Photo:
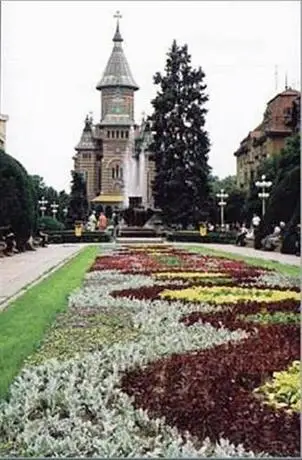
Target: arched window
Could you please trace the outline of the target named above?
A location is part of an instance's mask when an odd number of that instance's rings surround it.
[[[112,179],[121,179],[123,176],[123,168],[118,164],[116,164],[116,165],[112,167],[111,173],[112,175]]]

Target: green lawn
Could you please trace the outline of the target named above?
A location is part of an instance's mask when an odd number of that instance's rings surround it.
[[[290,265],[286,264],[282,264],[276,261],[265,260],[260,258],[255,258],[216,250],[208,248],[204,246],[194,246],[190,247],[185,247],[186,250],[195,252],[199,252],[203,254],[208,255],[219,256],[235,260],[243,260],[247,263],[251,265],[256,266],[272,269],[283,274],[295,277],[300,277],[301,272],[301,268],[298,266]]]
[[[29,288],[27,292],[9,305],[0,315],[0,398],[7,396],[9,386],[13,379],[19,372],[26,357],[33,353],[39,346],[47,330],[51,325],[55,319],[57,314],[66,310],[68,302],[68,296],[72,290],[81,285],[83,279],[86,272],[93,262],[96,256],[99,252],[99,246],[89,246],[83,250],[74,258],[68,262],[54,273],[33,287]]]

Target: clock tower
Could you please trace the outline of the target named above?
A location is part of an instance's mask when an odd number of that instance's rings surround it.
[[[130,129],[134,126],[134,94],[139,88],[133,77],[122,47],[123,40],[120,30],[119,21],[122,15],[118,12],[114,16],[116,20],[116,28],[113,40],[113,48],[107,64],[102,76],[96,87],[100,94],[101,109],[99,122],[93,125],[86,122],[81,141],[76,147],[75,164],[75,170],[82,172],[86,179],[88,196],[88,200],[105,206],[122,206],[124,201],[124,161],[126,150],[129,146]],[[89,134],[89,142],[91,165],[96,166],[96,171],[88,171],[83,169],[82,157],[87,157],[87,152],[83,149],[87,147],[87,138]]]
[[[119,21],[121,17],[118,11],[115,17],[117,19],[116,30],[113,39],[113,49],[102,77],[95,89],[100,90],[101,102],[101,113],[100,122],[97,126],[97,131],[102,141],[102,145],[103,157],[102,162],[101,193],[97,200],[103,203],[123,204],[123,189],[124,159],[125,151],[129,143],[129,135],[130,129],[134,124],[134,92],[139,89],[133,77],[122,47],[123,39],[120,32]]]

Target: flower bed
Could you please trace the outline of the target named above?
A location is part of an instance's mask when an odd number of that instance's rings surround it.
[[[282,370],[294,360],[299,359],[300,353],[299,328],[290,326],[274,326],[259,331],[259,333],[236,344],[226,344],[192,354],[174,355],[152,364],[146,369],[128,372],[123,379],[123,390],[135,398],[135,406],[148,410],[155,417],[165,417],[168,423],[183,431],[187,430],[202,441],[208,436],[213,443],[224,436],[235,444],[242,443],[245,448],[258,452],[264,451],[274,455],[299,455],[299,430],[300,422],[298,414],[289,414],[282,410],[276,411],[256,398],[251,390],[258,387],[275,371]]]
[[[165,290],[159,295],[164,298],[179,300],[185,300],[191,302],[200,302],[200,301],[217,304],[234,303],[244,302],[248,301],[252,298],[259,302],[266,302],[268,303],[290,299],[296,300],[300,300],[300,294],[289,290],[285,291],[279,290],[261,289],[253,287],[251,288],[216,286],[212,287],[193,287],[176,290]]]
[[[244,457],[276,455],[299,455],[299,418],[297,413],[280,406],[280,399],[273,405],[268,404],[264,389],[277,372],[284,371],[299,358],[300,348],[299,326],[291,322],[299,310],[297,282],[259,267],[251,267],[242,262],[207,256],[199,256],[165,245],[108,250],[97,259],[87,274],[82,287],[70,295],[68,311],[59,316],[36,354],[28,358],[25,368],[12,385],[9,400],[0,403],[0,456],[39,456],[156,457]],[[182,293],[177,300],[172,298],[175,293]],[[164,292],[170,292],[167,299],[161,297]],[[186,293],[193,291],[197,295],[193,298]]]

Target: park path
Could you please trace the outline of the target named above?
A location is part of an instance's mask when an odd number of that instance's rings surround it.
[[[258,258],[266,260],[275,261],[284,264],[292,265],[297,266],[301,266],[301,258],[294,255],[282,254],[278,252],[270,252],[253,249],[255,248],[239,247],[234,245],[224,244],[209,244],[183,243],[179,243],[179,245],[187,246],[188,248],[191,246],[203,246],[203,247],[229,253],[236,254],[248,257]]]
[[[26,289],[35,282],[40,280],[48,275],[65,263],[79,252],[83,247],[88,245],[77,243],[79,244],[73,244],[51,245],[46,248],[39,248],[35,251],[29,251],[15,255],[11,257],[6,257],[0,258],[0,311],[4,309],[9,302],[25,292]]]

